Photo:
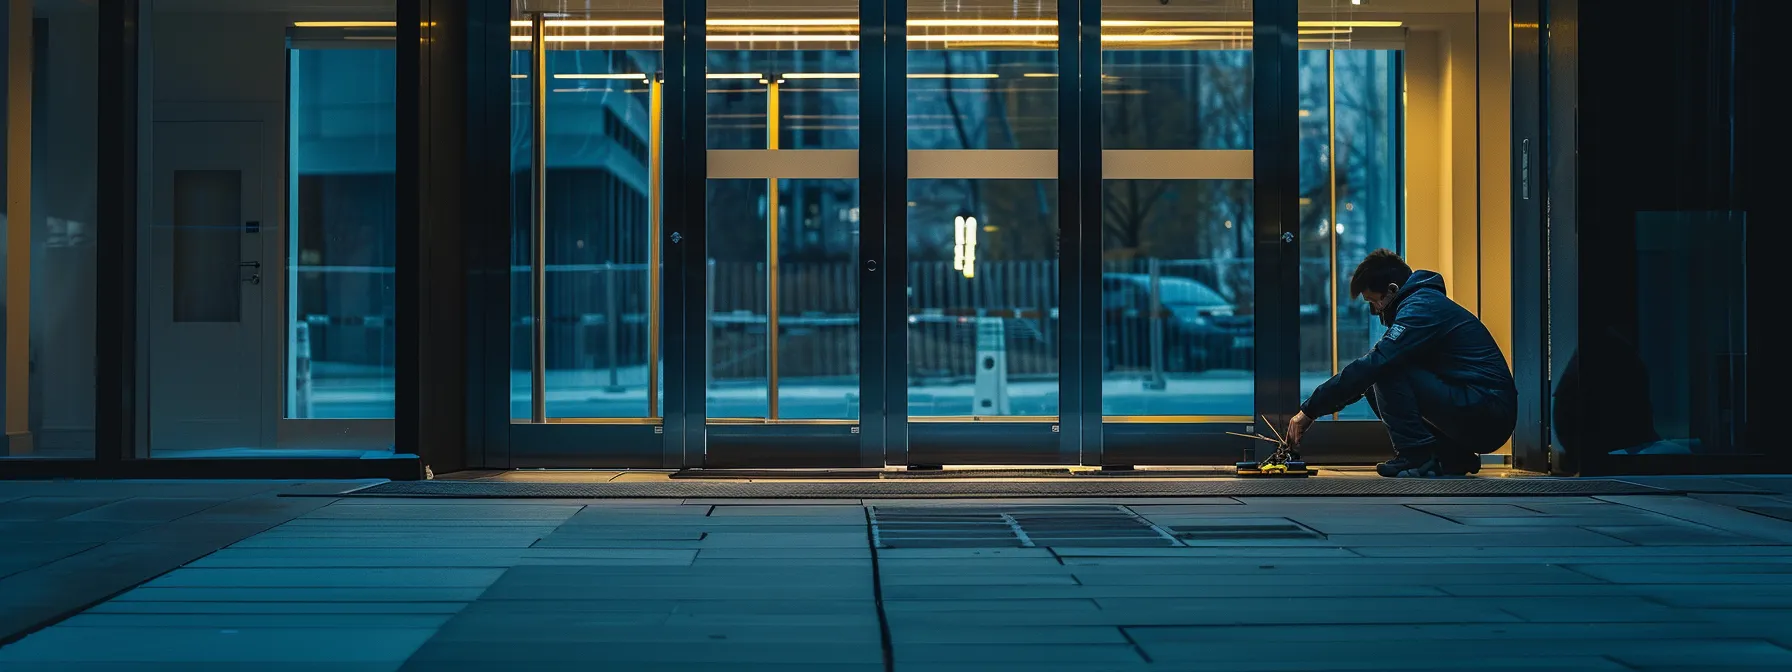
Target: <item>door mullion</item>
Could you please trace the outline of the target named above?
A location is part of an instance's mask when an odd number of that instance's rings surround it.
[[[1299,181],[1298,53],[1297,0],[1256,0],[1253,10],[1253,65],[1254,283],[1255,303],[1254,404],[1257,418],[1284,425],[1299,404],[1298,294],[1299,210],[1298,205]],[[1266,444],[1255,449],[1264,458],[1273,446]]]
[[[867,68],[865,77],[878,77],[881,100],[874,109],[880,120],[874,128],[879,160],[871,165],[883,179],[879,183],[882,233],[879,266],[881,297],[875,294],[881,313],[882,362],[878,362],[882,401],[883,443],[881,464],[906,465],[909,461],[909,419],[907,392],[908,350],[907,312],[908,308],[908,149],[907,142],[908,0],[863,0],[883,6],[877,17],[883,27],[879,73]]]

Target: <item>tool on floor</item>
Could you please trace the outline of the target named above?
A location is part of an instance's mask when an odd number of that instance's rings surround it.
[[[1297,448],[1288,442],[1276,429],[1266,416],[1262,416],[1262,420],[1276,438],[1271,438],[1259,434],[1227,433],[1236,436],[1269,442],[1276,445],[1275,451],[1263,461],[1243,461],[1236,463],[1236,475],[1242,477],[1305,477],[1314,474],[1316,470],[1309,469],[1301,457]]]

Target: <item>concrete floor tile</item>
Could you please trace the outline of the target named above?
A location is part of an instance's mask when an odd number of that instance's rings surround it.
[[[976,611],[1019,611],[1048,610],[1052,611],[1069,610],[1094,611],[1099,610],[1099,605],[1090,597],[992,599],[988,598],[976,599],[972,598],[954,599],[949,597],[938,599],[907,599],[886,597],[883,604],[886,613],[914,613]]]
[[[172,521],[201,512],[225,503],[228,499],[212,498],[135,497],[92,508],[67,517],[62,520],[162,523]]]
[[[8,539],[5,544],[0,544],[0,578],[47,564],[76,554],[97,546],[98,542],[30,542]],[[0,524],[0,538],[4,538],[4,526]]]
[[[1331,545],[1347,548],[1398,546],[1432,547],[1449,546],[1464,548],[1495,547],[1516,548],[1530,546],[1571,547],[1624,546],[1630,543],[1617,538],[1577,528],[1549,528],[1530,531],[1509,533],[1437,534],[1368,534],[1330,535],[1326,541]]]
[[[88,611],[53,626],[59,628],[133,628],[224,629],[270,628],[283,629],[317,628],[420,629],[438,629],[448,622],[453,614],[343,613],[228,613],[142,614]]]
[[[215,587],[165,587],[143,586],[124,593],[114,599],[121,601],[170,602],[437,602],[451,603],[466,602],[478,599],[485,587],[396,587],[380,586],[358,587],[295,587],[273,588]]]
[[[105,521],[74,521],[66,519],[51,521],[10,522],[0,523],[0,537],[10,542],[33,543],[61,542],[68,543],[101,543],[114,541],[152,527],[153,523]]]
[[[1762,540],[1744,535],[1712,529],[1683,525],[1621,525],[1617,526],[1590,526],[1586,529],[1634,544],[1645,546],[1680,545],[1703,546],[1726,545],[1753,545],[1767,543]]]
[[[200,615],[246,614],[255,615],[294,615],[317,614],[348,615],[450,615],[460,612],[466,605],[462,602],[243,602],[200,601],[194,602],[159,602],[120,600],[116,599],[94,606],[83,614]]]
[[[1092,664],[1131,663],[1143,660],[1136,649],[1129,644],[1083,644],[1071,643],[1057,644],[1032,642],[1016,644],[987,644],[931,643],[894,647],[894,658],[899,664],[916,663],[1020,663],[1033,662],[1063,664],[1068,663]]]
[[[238,672],[243,669],[243,664],[238,662],[183,662],[165,663],[139,662],[62,662],[40,663],[11,663],[5,669],[9,672]],[[338,662],[324,663],[285,663],[258,661],[253,668],[258,672],[394,672],[400,669],[402,661],[395,661],[347,663]]]
[[[176,663],[193,662],[250,664],[262,662],[311,663],[404,661],[434,633],[433,628],[403,629],[351,628],[257,628],[229,629],[133,628],[89,628],[50,627],[0,650],[0,665],[27,662],[121,662]],[[107,642],[105,646],[92,646],[95,641]]]
[[[892,643],[899,653],[911,647],[949,644],[956,645],[1030,646],[1037,645],[1074,645],[1097,644],[1131,646],[1121,628],[1102,626],[1078,627],[1004,627],[998,626],[975,628],[937,628],[921,626],[907,626],[891,630]]]
[[[59,519],[118,501],[119,497],[24,496],[0,503],[0,521],[45,521]]]
[[[176,570],[151,581],[145,587],[164,588],[473,588],[488,586],[503,574],[505,570],[490,568],[332,568],[280,569],[194,568]]]
[[[613,642],[531,642],[518,646],[494,646],[489,642],[465,642],[439,640],[430,642],[418,652],[413,664],[443,661],[484,662],[494,669],[514,669],[511,665],[544,662],[585,662],[602,661],[606,667],[618,663],[651,663],[655,664],[698,663],[733,666],[740,664],[791,664],[858,665],[882,664],[882,651],[854,643],[811,643],[800,646],[776,643],[686,642],[671,646],[656,642],[619,643]]]

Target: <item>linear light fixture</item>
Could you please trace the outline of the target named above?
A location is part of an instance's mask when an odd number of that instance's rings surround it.
[[[730,43],[741,42],[755,43],[762,42],[786,43],[797,42],[855,42],[859,40],[859,36],[855,34],[823,35],[721,35],[711,34],[706,36],[707,42],[726,42]]]
[[[929,27],[1054,27],[1058,25],[1058,21],[1054,19],[914,19],[907,22],[908,26]]]
[[[861,74],[856,72],[850,73],[827,73],[785,73],[781,77],[785,79],[795,80],[802,79],[861,79]]]
[[[766,78],[762,73],[708,73],[705,78],[710,79],[727,80],[744,79],[757,80]]]
[[[383,28],[396,27],[396,22],[390,21],[301,21],[293,23],[293,27],[310,28]]]
[[[777,19],[710,19],[705,22],[707,26],[734,27],[785,26],[789,27],[804,26],[856,26],[860,22],[856,19],[852,18],[831,19],[827,18],[805,18]]]
[[[1022,77],[1031,78],[1055,78],[1059,76],[1058,73],[1024,73]]]
[[[642,73],[565,73],[553,75],[554,79],[589,80],[640,80],[645,81],[647,76]]]
[[[545,22],[549,27],[659,27],[664,25],[664,19],[631,19],[609,20],[588,20],[550,19]],[[524,20],[514,20],[509,24],[513,27],[528,27],[532,25],[532,21]]]
[[[663,42],[663,36],[657,35],[548,35],[543,37],[544,42],[616,42],[639,43],[654,43]],[[531,41],[531,37],[527,35],[511,35],[511,41],[526,43]]]
[[[906,76],[911,79],[994,79],[998,78],[998,74],[994,73],[911,73]]]
[[[1050,19],[919,19],[908,21],[906,25],[920,27],[1055,27],[1059,21]],[[714,27],[742,27],[857,26],[857,19],[709,19],[705,24]],[[1254,25],[1251,21],[1105,20],[1100,24],[1105,27],[1155,28],[1249,28]],[[552,19],[545,23],[551,27],[625,28],[657,28],[666,25],[663,19],[579,20]],[[1348,20],[1344,21],[1299,21],[1299,27],[1366,28],[1390,28],[1404,26],[1403,22],[1388,20]],[[395,21],[301,21],[292,23],[296,28],[371,28],[396,27]],[[513,20],[510,26],[526,28],[532,25],[529,20]]]

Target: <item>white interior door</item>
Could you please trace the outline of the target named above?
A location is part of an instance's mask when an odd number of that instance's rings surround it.
[[[267,406],[265,309],[269,286],[265,244],[272,201],[263,182],[261,122],[157,122],[154,131],[154,214],[150,237],[153,254],[148,264],[151,313],[149,320],[149,429],[152,454],[165,457],[200,456],[219,451],[265,447]]]

